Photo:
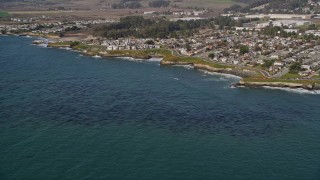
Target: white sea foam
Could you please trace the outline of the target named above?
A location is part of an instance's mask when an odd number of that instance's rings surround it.
[[[49,45],[45,44],[40,44],[37,46],[43,47],[47,47]]]
[[[319,94],[320,96],[320,90],[310,90],[299,88],[294,89],[292,88],[275,87],[266,86],[262,86],[263,88],[268,89],[277,90],[281,90],[293,93],[306,94]]]
[[[92,57],[96,58],[101,58],[101,56],[95,55],[95,56]]]
[[[228,79],[222,77],[218,78],[217,77],[214,77],[210,78],[206,78],[202,80],[204,81],[208,81],[211,82],[209,81],[214,82],[219,82],[228,81]]]
[[[164,58],[151,58],[146,61],[156,62],[159,62]]]
[[[144,61],[144,59],[141,59],[129,57],[115,57],[115,58],[127,60],[132,61]]]
[[[195,68],[191,65],[174,65],[172,66],[178,67],[182,67],[188,69],[193,69]]]
[[[175,78],[177,77],[173,78],[175,80],[179,80],[179,78]]]
[[[72,50],[72,48],[66,47],[59,47],[59,49],[70,50]]]
[[[234,75],[230,74],[220,73],[215,72],[211,72],[203,70],[200,70],[200,71],[205,73],[206,74],[218,76],[222,76],[226,78],[235,79],[241,79],[241,77],[239,76]]]

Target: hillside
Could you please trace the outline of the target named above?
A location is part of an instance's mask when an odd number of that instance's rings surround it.
[[[120,0],[122,1],[114,0],[40,0],[37,1],[33,0],[14,0],[16,1],[8,0],[0,0],[0,9],[40,9],[52,8],[59,7],[75,9],[84,9],[107,8],[112,8],[113,3],[114,4],[123,2],[127,3],[136,2],[140,3],[142,8],[150,7],[150,1],[167,1],[165,0]],[[170,5],[167,7],[176,7],[185,8],[190,7],[211,8],[217,10],[222,10],[227,7],[233,4],[240,4],[230,0],[170,0]]]

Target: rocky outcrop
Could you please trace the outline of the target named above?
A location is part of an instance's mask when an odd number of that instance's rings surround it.
[[[99,52],[99,56],[100,55],[104,57],[130,57],[136,59],[150,59],[151,57],[152,56],[146,55],[132,54],[128,53],[120,54],[110,54],[109,52],[105,51],[101,52]]]
[[[59,48],[70,48],[70,45],[66,44],[62,44],[48,43],[48,47]]]
[[[313,89],[318,90],[320,90],[320,83],[314,83],[313,88]]]
[[[35,40],[31,43],[35,45],[45,44],[45,41],[43,40]]]
[[[180,62],[168,61],[162,60],[160,63],[160,65],[193,65],[193,63],[184,62]]]
[[[247,82],[243,80],[239,80],[241,81],[235,85],[238,86],[255,87],[261,87],[265,86],[272,87],[289,88],[295,88],[293,89],[300,88],[310,90],[320,90],[320,85],[316,83],[312,84],[293,83],[285,82]]]
[[[208,65],[200,64],[195,64],[193,65],[195,69],[199,69],[208,71],[213,72],[228,74],[230,74],[242,77],[251,77],[256,75],[256,72],[252,71],[238,69],[228,68],[216,68]]]
[[[221,73],[228,74],[230,74],[242,77],[248,77],[255,76],[256,74],[255,72],[251,71],[242,70],[238,69],[226,68],[219,68],[213,67],[209,65],[203,64],[197,64],[186,62],[170,61],[166,61],[164,60],[159,63],[162,65],[190,65],[194,67],[196,69],[205,70],[205,71]]]

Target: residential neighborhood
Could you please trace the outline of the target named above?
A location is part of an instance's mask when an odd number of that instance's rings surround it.
[[[183,36],[163,38],[141,38],[133,37],[110,39],[100,36],[95,36],[89,35],[83,38],[71,39],[79,30],[86,31],[92,27],[101,24],[111,24],[119,22],[115,19],[99,19],[43,22],[36,18],[11,18],[10,20],[17,23],[0,26],[0,32],[9,34],[11,33],[23,35],[28,34],[36,35],[40,36],[45,35],[55,35],[59,37],[50,41],[72,41],[76,40],[88,45],[96,45],[104,47],[109,51],[118,50],[139,50],[167,48],[182,56],[193,57],[198,57],[206,60],[206,61],[242,67],[248,67],[263,70],[268,77],[278,77],[288,73],[291,65],[295,63],[301,63],[297,78],[311,77],[316,75],[320,67],[320,32],[313,20],[316,16],[305,14],[249,14],[229,13],[227,14],[221,14],[220,18],[229,18],[236,22],[245,22],[228,28],[222,28],[217,24],[212,28],[205,28],[198,31],[194,32],[192,36]],[[172,13],[181,17],[172,17],[169,21],[198,21],[196,20],[206,19],[198,16],[206,11],[178,11]],[[276,30],[272,34],[266,32],[271,29]],[[146,12],[145,14],[152,14],[155,12]],[[50,19],[50,17],[42,17],[42,19]]]

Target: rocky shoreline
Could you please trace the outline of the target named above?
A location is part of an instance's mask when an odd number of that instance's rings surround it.
[[[303,89],[312,91],[316,90],[320,90],[320,84],[318,83],[307,84],[299,83],[279,82],[248,82],[243,80],[243,78],[249,77],[253,77],[258,74],[257,73],[253,71],[243,70],[239,69],[225,68],[215,68],[208,65],[183,62],[179,62],[167,61],[163,60],[162,62],[161,60],[161,65],[188,65],[192,66],[196,69],[203,70],[211,72],[226,74],[229,74],[241,77],[242,79],[237,83],[230,86],[237,87],[250,87],[254,88],[265,87],[273,87],[284,88],[299,89]]]
[[[169,65],[169,66],[174,65],[189,65],[193,67],[195,69],[224,74],[228,74],[238,76],[242,78],[238,83],[231,85],[234,87],[251,87],[255,88],[260,87],[276,87],[281,88],[302,89],[309,90],[311,91],[316,90],[320,90],[320,84],[318,83],[306,84],[299,83],[281,82],[260,82],[244,81],[243,78],[253,77],[257,75],[257,72],[243,69],[225,68],[218,68],[205,64],[194,63],[190,62],[178,61],[170,61],[163,59],[164,60],[160,61],[160,65],[164,66]],[[130,54],[110,54],[106,52],[93,53],[85,51],[80,51],[76,49],[72,48],[70,48],[70,45],[50,45],[50,43],[49,42],[48,47],[59,48],[69,48],[73,50],[76,50],[85,55],[89,56],[114,57],[130,57],[135,59],[139,59],[146,60],[151,58],[153,57],[149,55],[147,56],[134,56]],[[38,45],[40,45],[37,43],[33,43]]]
[[[320,84],[318,83],[306,84],[298,83],[280,82],[247,82],[242,79],[239,81],[240,82],[233,85],[236,87],[244,87],[242,86],[249,87],[255,87],[253,88],[262,87],[275,87],[284,88],[299,89],[303,89],[312,91],[315,90],[320,90]]]
[[[237,76],[244,78],[247,77],[251,77],[257,74],[255,73],[257,72],[250,71],[246,71],[238,69],[226,68],[216,68],[208,65],[202,64],[193,63],[183,62],[175,62],[163,60],[163,61],[160,62],[161,65],[189,65],[194,67],[195,69],[209,71],[209,72],[213,72],[225,74],[229,74]]]

